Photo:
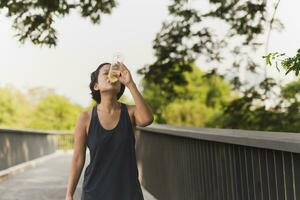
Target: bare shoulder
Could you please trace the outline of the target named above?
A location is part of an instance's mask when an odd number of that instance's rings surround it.
[[[88,120],[90,116],[90,111],[86,110],[84,111],[82,111],[79,116],[78,118],[78,122],[83,124],[87,124],[86,123]]]
[[[85,133],[87,134],[88,133],[89,125],[90,123],[92,110],[90,109],[91,110],[86,110],[81,112],[78,118],[78,125],[85,129]]]

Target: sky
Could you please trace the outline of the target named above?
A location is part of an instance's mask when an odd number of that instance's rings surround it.
[[[73,102],[86,106],[91,102],[91,98],[89,89],[90,73],[95,70],[100,63],[105,62],[110,62],[115,52],[121,52],[124,58],[124,62],[130,71],[134,81],[140,89],[140,83],[141,77],[137,75],[136,71],[147,64],[151,64],[155,59],[152,44],[156,34],[160,30],[162,21],[167,18],[167,7],[170,1],[168,0],[155,0],[151,1],[141,0],[119,0],[119,6],[113,10],[112,15],[102,15],[101,23],[96,25],[93,24],[87,19],[81,17],[76,10],[69,15],[61,19],[56,19],[55,26],[58,33],[58,43],[57,47],[53,48],[35,46],[28,41],[24,44],[19,43],[13,36],[15,33],[11,27],[12,23],[11,19],[6,17],[2,11],[0,15],[0,87],[9,84],[21,90],[25,90],[31,87],[40,86],[48,88],[52,88],[59,94],[66,96]],[[278,18],[284,23],[285,29],[280,33],[272,32],[269,48],[269,51],[278,51],[287,53],[289,55],[294,55],[300,46],[300,27],[298,24],[300,2],[294,1],[281,1],[277,14]],[[293,75],[284,76],[283,73],[279,73],[274,69],[269,69],[268,74],[278,78],[290,81],[294,79]],[[133,99],[127,87],[124,94],[131,99]],[[199,66],[207,66],[203,61],[198,61]],[[257,52],[259,58],[263,52]]]

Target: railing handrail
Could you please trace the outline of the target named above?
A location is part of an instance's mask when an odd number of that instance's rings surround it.
[[[186,127],[163,124],[152,124],[146,127],[141,127],[137,126],[135,130],[143,130],[163,134],[167,134],[177,136],[206,140],[234,144],[278,150],[291,152],[300,153],[300,133],[280,132],[262,131],[250,130],[232,129],[210,128],[204,128]],[[0,133],[23,133],[46,134],[61,134],[65,135],[70,134],[74,134],[72,130],[45,130],[17,128],[13,128],[0,126]]]
[[[146,127],[141,127],[137,126],[136,129],[139,130],[148,131],[152,133],[166,134],[171,135],[192,138],[220,142],[234,144],[270,149],[300,153],[300,133],[281,132],[261,131],[251,130],[231,129],[209,128],[204,128],[186,127],[178,126],[163,124],[152,124]]]

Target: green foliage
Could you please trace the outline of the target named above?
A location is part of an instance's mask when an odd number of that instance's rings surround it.
[[[280,71],[279,67],[278,66],[278,59],[286,54],[283,53],[281,54],[277,52],[273,52],[275,53],[270,53],[265,56],[262,57],[265,58],[266,65],[272,65],[272,62],[275,61],[275,65],[278,71]]]
[[[289,72],[294,71],[295,75],[297,76],[299,75],[300,67],[300,49],[298,49],[296,55],[293,57],[283,57],[287,54],[283,53],[273,52],[269,53],[265,56],[262,57],[265,58],[266,62],[266,64],[272,66],[275,62],[275,65],[278,71],[280,71],[279,66],[278,68],[279,63],[283,69],[284,68],[286,70],[286,74],[285,72],[286,76]]]
[[[157,123],[166,123],[166,122],[162,115],[162,110],[168,103],[168,102],[164,96],[165,96],[163,92],[158,85],[152,82],[149,82],[145,79],[142,80],[143,92],[143,96],[148,103],[149,103],[154,115],[154,121]]]
[[[253,87],[250,88],[245,91],[242,96],[238,97],[233,100],[225,107],[223,112],[211,119],[211,121],[207,123],[207,126],[212,127],[225,128],[242,129],[253,130],[276,131],[299,132],[300,128],[299,119],[300,121],[300,105],[299,101],[300,93],[300,80],[295,81],[282,86],[279,94],[272,98],[279,100],[271,108],[266,108],[263,100],[271,100],[270,95],[266,95],[263,90],[258,90],[265,87],[269,87],[268,91],[272,92],[277,85],[271,78],[264,80],[259,84],[259,88]]]
[[[32,128],[42,129],[55,130],[72,130],[75,126],[76,120],[79,114],[82,110],[81,106],[72,103],[66,98],[60,95],[50,94],[40,101],[40,102],[33,111],[31,116],[32,120],[29,126]]]
[[[287,74],[291,71],[294,71],[296,76],[300,75],[299,74],[300,68],[300,49],[298,49],[297,54],[293,57],[289,57],[287,58],[282,61],[282,66],[286,69],[287,69],[286,75]]]
[[[0,11],[5,9],[5,12],[7,9],[7,16],[13,18],[13,23],[12,27],[17,31],[16,35],[21,43],[23,43],[27,40],[29,40],[34,44],[38,45],[57,46],[57,33],[54,27],[55,18],[61,18],[69,14],[71,10],[79,10],[82,17],[89,18],[91,22],[95,24],[100,23],[101,14],[110,14],[113,8],[117,6],[116,1],[112,0],[104,1],[106,0],[88,0],[90,1],[81,0],[77,3],[72,2],[65,0],[45,0],[29,1],[1,0],[0,3]]]
[[[174,89],[177,94],[178,98],[170,100],[166,99],[160,87],[160,85],[147,82],[144,78],[143,83],[143,96],[149,103],[154,113],[154,121],[157,123],[164,123],[176,125],[181,125],[201,127],[214,116],[220,113],[222,107],[226,105],[230,100],[230,85],[221,77],[216,74],[205,74],[195,65],[191,65],[192,73],[184,72],[183,75],[187,81],[187,86],[175,86]]]
[[[210,107],[208,107],[204,104],[202,104],[196,100],[178,100],[169,104],[165,107],[163,112],[163,116],[166,121],[167,124],[179,126],[199,127],[203,127],[207,121],[209,121],[217,111]]]
[[[283,118],[293,105],[297,111],[297,105],[294,100],[288,108],[283,103],[286,99],[279,102],[273,108],[266,108],[265,103],[273,98],[275,94],[274,89],[279,86],[275,81],[267,77],[262,82],[255,86],[243,87],[243,84],[235,73],[240,67],[244,65],[246,70],[253,73],[257,73],[258,64],[253,61],[249,56],[249,48],[255,49],[262,44],[257,42],[258,35],[264,34],[264,27],[267,20],[264,16],[268,16],[266,2],[256,1],[209,1],[210,6],[208,11],[197,10],[188,6],[189,1],[183,0],[174,0],[169,7],[170,20],[167,20],[163,23],[161,31],[157,34],[153,44],[155,50],[156,62],[139,70],[138,73],[144,75],[148,85],[152,85],[152,89],[159,89],[160,92],[152,92],[150,96],[156,99],[159,95],[163,98],[157,99],[154,107],[158,108],[160,104],[164,108],[156,109],[161,113],[157,116],[158,121],[182,125],[186,123],[189,125],[200,126],[204,125],[216,127],[231,128],[239,128],[261,130],[290,130],[287,125],[289,122]],[[229,41],[237,38],[242,42],[231,50],[233,57],[233,63],[229,73],[230,81],[236,90],[244,94],[222,106],[213,106],[216,105],[223,105],[213,102],[220,96],[219,84],[216,88],[211,84],[209,92],[190,88],[188,78],[183,74],[187,73],[192,74],[192,64],[200,55],[205,57],[209,61],[214,61],[221,62],[223,58],[222,54],[222,50],[230,48]],[[213,29],[204,25],[202,22],[212,18],[221,20],[229,27],[227,35],[223,38],[218,38]],[[287,69],[287,73],[291,70],[296,70],[299,62],[298,55],[292,58],[286,59],[282,62]],[[274,53],[267,56],[265,61],[269,64],[285,54]],[[193,116],[201,109],[208,114],[204,115],[197,115],[194,122],[188,117]],[[281,23],[273,15],[271,22]],[[294,118],[288,117],[291,122],[297,119],[297,114]],[[204,94],[196,98],[194,94]],[[212,108],[219,112],[214,113]],[[279,2],[275,6],[276,11]],[[193,84],[198,85],[198,81]],[[184,113],[190,116],[184,116]]]
[[[84,108],[78,104],[72,102],[67,98],[61,95],[56,94],[55,90],[41,87],[34,87],[30,88],[25,92],[23,93],[11,86],[12,87],[0,87],[0,126],[24,128],[28,128],[50,130],[74,130],[77,119],[80,113],[85,110],[89,110],[97,103],[93,100],[88,106]],[[132,104],[125,95],[122,95],[118,101],[128,104]],[[72,136],[66,136],[67,138]]]
[[[80,113],[83,109],[80,105],[72,103],[69,99],[60,95],[55,94],[53,90],[48,89],[39,87],[31,88],[26,92],[28,93],[23,93],[13,87],[0,87],[0,126],[12,127],[19,128],[33,128],[37,129],[60,130],[73,130],[75,126],[76,119]]]
[[[178,97],[175,89],[176,85],[181,86],[187,86],[187,82],[183,76],[183,72],[191,72],[191,68],[190,63],[193,63],[198,57],[202,56],[208,61],[220,62],[224,59],[226,50],[234,52],[233,66],[239,66],[243,65],[254,73],[257,65],[249,56],[249,48],[245,50],[246,46],[254,49],[262,43],[256,41],[259,36],[264,33],[264,27],[266,22],[265,18],[268,14],[266,10],[267,4],[261,1],[251,1],[247,0],[239,1],[220,1],[222,0],[206,1],[209,3],[208,10],[201,7],[194,7],[188,5],[192,2],[185,0],[173,0],[168,7],[169,13],[169,19],[163,22],[161,29],[157,34],[153,44],[156,59],[152,64],[148,65],[137,71],[140,74],[149,82],[158,84],[168,100],[171,100]],[[228,27],[228,31],[225,37],[221,38],[216,34],[216,30],[207,24],[208,20],[215,20],[223,23]],[[242,41],[236,46],[234,45],[233,50],[229,44],[230,40],[235,42]],[[237,82],[236,76],[233,81]]]
[[[296,81],[294,81],[287,84],[283,87],[281,93],[283,98],[289,102],[295,102],[300,100],[300,80]]]
[[[0,102],[0,124],[8,124],[8,125],[15,122],[15,120],[13,117],[16,113],[16,108],[17,102],[13,100],[13,96],[10,91],[5,89],[1,89],[0,92],[0,97],[1,95]]]
[[[21,127],[25,126],[29,123],[28,119],[28,115],[30,108],[28,104],[28,101],[25,95],[24,95],[20,92],[12,87],[1,87],[0,90],[0,125],[3,126],[10,126]]]
[[[142,82],[144,97],[150,104],[154,112],[155,122],[186,126],[194,126],[199,127],[206,126],[215,127],[260,130],[299,132],[300,108],[299,98],[300,80],[293,82],[281,88],[281,94],[275,98],[281,100],[272,107],[267,109],[264,103],[272,98],[274,88],[279,85],[271,79],[267,78],[257,85],[241,90],[242,83],[233,71],[229,72],[232,76],[230,81],[235,89],[239,90],[244,94],[233,99],[229,83],[214,70],[210,73],[204,74],[193,64],[201,55],[207,60],[221,63],[224,58],[224,50],[228,50],[233,57],[232,69],[235,70],[244,65],[248,71],[255,73],[258,66],[249,56],[249,49],[256,50],[257,46],[262,45],[256,40],[264,31],[265,23],[269,20],[264,17],[269,15],[266,9],[269,2],[256,0],[228,1],[215,0],[207,1],[210,5],[208,10],[192,8],[187,5],[191,2],[185,0],[173,0],[168,8],[170,19],[163,22],[161,29],[153,42],[156,60],[138,71],[138,73],[145,76]],[[54,27],[55,17],[62,17],[68,14],[73,9],[79,9],[82,17],[89,18],[92,23],[99,23],[102,13],[110,14],[113,8],[118,4],[113,0],[106,1],[100,0],[85,1],[81,0],[75,5],[65,0],[42,1],[23,1],[5,0],[0,2],[0,10],[8,9],[7,16],[14,18],[13,26],[21,43],[29,39],[35,44],[42,45],[56,46],[56,31]],[[38,88],[31,90],[27,96],[10,88],[0,88],[0,125],[4,125],[45,129],[72,129],[75,124],[76,118],[83,108],[76,104],[72,103],[66,98],[49,91],[43,91]],[[267,65],[275,65],[279,71],[279,64],[286,70],[286,74],[292,71],[299,76],[300,66],[300,48],[294,57],[285,57],[284,53],[270,53],[264,57]],[[224,38],[219,38],[215,30],[203,23],[213,19],[223,22],[228,26],[228,32]],[[241,42],[235,46],[231,47],[229,41]],[[269,21],[280,23],[277,19],[273,18]],[[96,104],[93,101],[88,108]]]

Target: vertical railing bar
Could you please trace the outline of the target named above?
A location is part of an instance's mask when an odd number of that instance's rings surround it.
[[[193,139],[191,139],[191,158],[192,158],[190,162],[191,162],[191,167],[192,173],[189,175],[191,175],[191,179],[192,187],[191,187],[193,190],[192,189],[193,197],[195,200],[197,195],[196,193],[197,193],[195,185],[196,184],[196,180],[197,178],[195,176],[195,168],[196,152],[195,154],[196,141]]]
[[[248,199],[250,199],[249,182],[248,172],[247,161],[246,148],[244,148],[244,157],[245,161],[246,173],[246,179],[247,189],[247,193]]]
[[[294,161],[293,154],[291,151],[292,163],[292,172],[293,182],[293,186],[294,200],[298,199],[296,197],[296,193],[295,178],[294,165]]]
[[[185,175],[185,179],[187,179],[186,185],[187,189],[186,190],[188,194],[185,196],[190,199],[191,199],[191,194],[192,194],[190,190],[191,189],[190,180],[191,180],[189,176],[188,176],[190,173],[190,161],[191,155],[189,155],[190,153],[189,149],[191,145],[190,142],[191,139],[190,138],[186,138],[185,141],[185,152],[186,156],[185,157],[189,159],[186,160],[185,167],[184,171],[186,172]]]
[[[263,200],[263,193],[264,195],[262,180],[261,164],[261,163],[260,159],[261,161],[260,154],[261,151],[258,152],[259,168],[260,177],[260,181],[261,185],[260,183],[261,189],[261,199]]]
[[[213,156],[213,152],[214,144],[213,146],[214,142],[210,142],[211,146],[210,144],[210,156],[211,160],[210,158],[211,163],[212,177],[212,183],[211,181],[212,185],[212,191],[214,187],[213,188],[214,182],[215,179],[213,178],[215,177],[214,168],[215,167],[214,164],[212,156]],[[215,192],[212,194],[214,194],[213,197],[215,197]]]
[[[197,177],[195,176],[196,174],[196,170],[198,169],[195,169],[196,163],[196,156],[197,158],[196,149],[196,141],[193,139],[191,139],[191,147],[192,145],[191,151],[191,155],[192,159],[191,160],[192,164],[191,166],[192,170],[191,177],[193,187],[191,187],[195,190],[192,191],[193,195],[193,198],[196,199],[197,194],[198,190],[197,185]]]
[[[204,182],[203,175],[204,174],[203,171],[203,162],[202,149],[202,145],[203,141],[201,139],[199,142],[198,149],[200,160],[199,167],[200,165],[200,171],[201,177],[198,178],[200,178],[201,188],[202,191],[201,196],[204,194],[205,194]]]
[[[223,194],[222,192],[223,198],[224,200],[224,194],[225,196],[224,191],[225,193],[224,189],[223,185],[224,187],[223,180],[223,175],[222,170],[223,172],[222,168],[222,164],[220,169],[221,175],[221,186],[222,190]],[[219,157],[220,155],[219,159],[220,157],[219,161],[221,162],[222,151],[221,147],[219,151]],[[222,143],[221,145],[223,145]]]
[[[201,149],[202,165],[202,170],[203,174],[202,172],[203,189],[205,198],[207,198],[207,190],[206,185],[207,187],[205,175],[206,174],[205,167],[204,152],[204,145],[205,141],[202,141]]]
[[[286,189],[287,191],[286,186],[286,179],[285,170],[284,155],[283,151],[280,153],[282,153],[282,157],[283,169],[284,183],[285,196],[285,200],[287,200],[287,193]]]
[[[236,169],[236,165],[235,150],[235,145],[233,145],[233,161],[234,165],[233,163],[234,169],[233,170],[234,174],[235,188],[235,197],[238,198],[238,194],[236,193],[238,193],[237,188],[237,178]]]
[[[209,162],[209,143],[211,142],[207,141],[206,142],[205,150],[206,162],[206,172],[208,181],[207,182],[208,190],[209,198],[207,199],[213,199],[212,196],[212,187],[211,180],[210,171],[211,167],[208,165],[210,165]]]
[[[277,177],[277,173],[276,160],[275,151],[272,151],[273,153],[274,166],[275,170],[274,168],[275,174],[275,179],[276,193],[276,199],[279,200],[278,197],[279,199],[278,185]]]
[[[233,182],[233,168],[232,170],[233,166],[231,164],[232,168],[231,166],[230,169],[231,175],[230,173],[231,181],[231,187],[233,199],[235,199],[235,196]],[[229,144],[230,146],[229,147],[230,151],[229,154],[229,158],[230,162],[228,163],[232,164],[231,153],[234,154],[232,153],[233,149],[233,144]]]
[[[267,184],[268,188],[269,200],[272,200],[270,199],[271,197],[270,190],[269,175],[268,159],[267,151],[268,150],[265,150],[266,158],[266,163],[267,177]]]
[[[185,200],[189,195],[187,189],[188,186],[189,188],[188,184],[187,180],[186,182],[187,178],[187,167],[186,169],[187,163],[187,158],[186,160],[187,156],[186,155],[182,155],[184,156],[183,164],[182,165],[183,175],[184,195]],[[186,144],[188,139],[186,138],[184,138],[183,141],[183,148],[181,152],[185,152],[183,153],[186,154],[187,145]]]
[[[227,178],[226,174],[227,176],[227,166],[226,151],[226,145],[228,144],[223,145],[225,146],[223,153],[224,157],[224,161],[225,165],[224,163],[225,169],[225,173],[226,183],[226,187],[225,185],[226,189],[227,199],[229,200],[228,194],[229,195],[228,189],[229,191],[227,181],[228,181]]]
[[[254,199],[256,200],[256,194],[255,196],[256,192],[255,182],[254,173],[255,175],[254,170],[254,166],[253,162],[254,164],[253,159],[253,146],[251,149],[251,159],[252,167],[253,181],[254,195]]]
[[[238,146],[239,151],[238,149],[239,155],[239,161],[241,171],[240,169],[241,173],[242,172],[242,168],[241,159],[242,161],[240,150],[240,146]],[[244,190],[243,192],[244,189],[242,185],[241,187],[241,191],[242,189],[241,194],[244,194]],[[243,183],[243,178],[242,174],[240,175],[241,179],[241,183]]]
[[[198,151],[198,147],[199,141],[196,141],[195,147],[195,151],[196,159],[195,158],[197,165],[198,168],[196,168],[197,172],[197,175],[200,175],[198,174],[199,172],[197,171],[200,171],[200,162],[199,157],[200,155]],[[200,192],[200,196],[202,192],[202,190],[200,180],[200,176],[197,176],[196,179],[197,188],[199,188]],[[200,174],[201,176],[201,171]]]
[[[215,145],[215,155],[216,171],[216,175],[217,179],[216,177],[217,183],[216,182],[218,191],[217,196],[218,200],[222,200],[221,199],[220,195],[221,193],[219,182],[218,176],[219,172],[219,167],[218,154],[218,150],[217,146],[218,146],[217,144],[219,143],[214,143]]]
[[[235,182],[235,192],[236,200],[238,197],[238,191],[237,180],[236,165],[235,150],[235,145],[233,145],[233,156],[234,168]]]

